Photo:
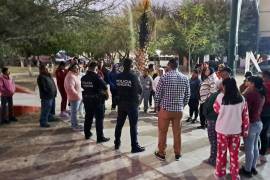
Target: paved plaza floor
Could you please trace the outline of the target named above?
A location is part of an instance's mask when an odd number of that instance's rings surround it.
[[[67,180],[102,179],[114,179],[125,180],[132,179],[136,180],[155,179],[185,179],[189,180],[204,179],[210,180],[214,178],[213,174],[214,168],[202,162],[209,157],[209,144],[206,130],[197,130],[196,127],[200,123],[192,124],[185,122],[187,115],[187,107],[183,119],[182,138],[182,157],[179,162],[174,160],[172,130],[170,129],[168,133],[167,150],[167,160],[164,162],[157,160],[153,154],[157,146],[157,118],[155,114],[151,113],[147,114],[140,112],[138,132],[140,144],[146,147],[146,151],[138,154],[131,154],[129,127],[128,120],[123,128],[122,139],[122,144],[119,151],[115,151],[113,142],[114,138],[114,130],[116,123],[116,112],[106,111],[106,116],[104,126],[105,128],[104,133],[106,137],[110,137],[112,141],[102,144],[96,144],[95,139],[95,131],[93,127],[94,136],[89,140],[84,140],[84,135],[80,132],[75,132],[71,130],[69,120],[63,121],[59,121],[51,123],[52,127],[47,129],[41,129],[38,122],[39,114],[31,114],[27,116],[19,118],[19,122],[0,126],[0,180],[13,180],[22,179],[29,180],[33,179],[56,180],[54,179]],[[251,179],[263,179],[268,180],[270,175],[270,162],[258,165],[259,175]],[[241,151],[240,156],[241,164],[244,160],[244,155]],[[40,101],[37,95],[35,100],[30,100],[36,103]],[[20,102],[24,101],[21,95],[19,101]],[[83,119],[79,118],[80,123],[83,123]],[[270,154],[267,159],[270,161]],[[227,179],[231,179],[228,174]],[[229,174],[229,165],[227,171]],[[25,96],[26,100],[29,96]],[[109,103],[106,107],[109,108]],[[57,102],[60,102],[58,98]]]
[[[52,128],[46,129],[42,129],[38,127],[38,115],[34,114],[23,118],[17,123],[6,125],[0,127],[0,137],[1,141],[0,150],[0,179],[6,180],[25,179],[61,179],[65,180],[96,179],[185,179],[193,180],[194,179],[214,179],[213,173],[214,168],[202,162],[209,156],[209,144],[206,131],[195,129],[196,125],[183,122],[182,137],[183,141],[182,146],[182,151],[183,157],[178,161],[174,161],[172,132],[170,129],[168,135],[167,160],[162,163],[153,156],[157,143],[157,117],[153,114],[140,114],[139,131],[139,142],[146,147],[146,151],[138,154],[130,154],[130,139],[128,121],[123,129],[122,140],[122,145],[119,151],[114,151],[113,141],[113,137],[116,120],[116,112],[112,113],[107,113],[105,123],[105,135],[112,138],[110,142],[97,145],[95,141],[94,135],[91,140],[85,140],[83,134],[79,132],[73,132],[70,128],[69,122],[60,121],[52,123]],[[252,179],[269,179],[270,171],[270,163],[259,164],[259,175]],[[242,163],[244,157],[242,152],[240,156]],[[84,121],[80,118],[80,122]]]

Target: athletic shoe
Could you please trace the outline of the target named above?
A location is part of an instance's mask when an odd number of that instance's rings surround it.
[[[161,161],[165,161],[166,160],[165,156],[159,154],[159,152],[155,151],[154,153],[155,157]]]
[[[186,122],[190,122],[192,119],[190,116],[186,121]]]
[[[175,160],[178,161],[179,161],[179,159],[183,156],[179,155],[175,155]]]

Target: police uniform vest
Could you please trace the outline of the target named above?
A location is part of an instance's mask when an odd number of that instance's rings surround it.
[[[142,88],[140,82],[138,78],[134,73],[130,72],[125,72],[124,70],[124,72],[119,74],[116,79],[117,90],[118,96],[118,101],[119,107],[123,105],[124,107],[125,105],[138,106],[139,104],[139,96],[142,92]]]
[[[84,75],[81,79],[81,86],[83,90],[82,94],[83,98],[83,100],[87,100],[88,99],[94,103],[104,103],[106,98],[104,93],[107,89],[106,83],[101,79],[99,77],[97,74],[91,71],[88,71],[85,76]]]

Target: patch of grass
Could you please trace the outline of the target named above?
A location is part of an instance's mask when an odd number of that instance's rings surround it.
[[[22,73],[28,73],[28,67],[23,67],[23,68],[19,66],[8,66],[9,70],[11,73],[11,74]],[[39,72],[38,67],[32,67],[32,72],[38,72],[38,70]]]

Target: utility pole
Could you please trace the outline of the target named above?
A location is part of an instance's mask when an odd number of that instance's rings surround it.
[[[236,73],[236,61],[238,58],[238,35],[239,25],[241,10],[242,0],[231,0],[231,17],[230,28],[229,41],[228,62],[229,66],[233,71],[233,75],[237,74]]]

